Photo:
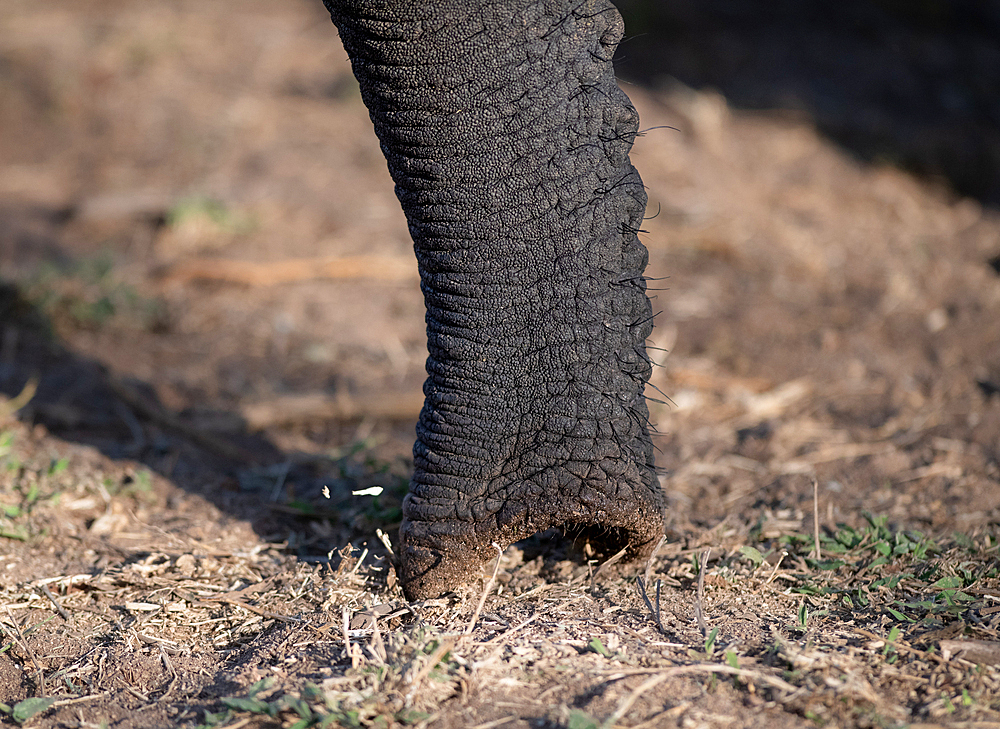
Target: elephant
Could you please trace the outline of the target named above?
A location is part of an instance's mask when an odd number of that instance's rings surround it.
[[[432,598],[469,582],[498,548],[554,527],[585,538],[602,552],[636,560],[649,556],[664,534],[665,500],[656,475],[644,389],[652,368],[645,347],[653,319],[643,274],[649,254],[637,237],[646,206],[645,189],[628,156],[638,131],[638,114],[615,80],[611,60],[624,31],[622,18],[609,0],[324,0],[349,56],[412,236],[425,304],[428,351],[423,407],[417,424],[413,476],[403,506],[398,569],[404,593],[409,600]]]

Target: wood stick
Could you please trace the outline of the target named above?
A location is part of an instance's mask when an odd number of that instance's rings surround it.
[[[68,622],[71,620],[70,616],[64,608],[59,604],[50,590],[46,585],[41,585],[40,589],[50,601],[62,618]]]
[[[711,549],[706,549],[701,556],[696,595],[695,614],[698,626],[703,638],[707,637],[708,633],[708,628],[704,616],[703,604],[704,590],[704,582],[705,574]]]
[[[623,700],[612,714],[608,717],[603,726],[612,727],[625,715],[635,702],[642,694],[658,685],[668,678],[669,674],[665,673],[661,673],[651,677],[645,681]]]
[[[474,628],[485,602],[487,596],[495,583],[499,567],[503,552],[497,543],[493,541],[492,546],[498,551],[498,555],[491,578],[484,588],[478,604],[467,627],[464,635],[469,636]]]
[[[814,477],[812,482],[814,501],[813,505],[814,517],[814,556],[817,561],[821,559],[820,535],[819,518],[818,491],[818,481]]]
[[[12,636],[24,652],[28,655],[35,667],[37,674],[39,693],[42,697],[47,694],[46,685],[43,671],[34,653],[25,639],[19,625],[8,607],[5,605],[4,607],[15,632]]]

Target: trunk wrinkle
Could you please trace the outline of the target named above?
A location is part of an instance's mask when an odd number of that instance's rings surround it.
[[[644,343],[653,325],[643,275],[647,254],[637,237],[647,199],[640,179],[627,156],[638,130],[638,115],[614,80],[611,58],[624,30],[619,14],[607,0],[436,0],[325,0],[349,53],[413,236],[427,310],[428,376],[414,451],[415,469],[401,527],[401,577],[410,598],[431,597],[467,581],[492,553],[491,542],[505,545],[555,525],[582,534],[613,553],[627,545],[633,558],[647,554],[663,533],[664,499],[654,472],[644,386],[651,370]]]

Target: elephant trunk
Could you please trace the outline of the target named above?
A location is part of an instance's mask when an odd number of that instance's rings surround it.
[[[643,389],[651,371],[644,344],[653,324],[643,276],[647,252],[636,236],[647,203],[642,183],[627,156],[637,133],[638,115],[614,80],[611,59],[624,28],[618,12],[607,0],[325,0],[348,52],[410,226],[425,296],[428,345],[426,400],[417,428],[414,472],[401,526],[401,582],[410,599],[435,596],[467,580],[495,549],[555,525],[582,533],[607,551],[629,547],[632,558],[647,554],[663,533],[663,497],[655,477]]]

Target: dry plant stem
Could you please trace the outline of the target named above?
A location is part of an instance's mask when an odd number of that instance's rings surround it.
[[[496,727],[501,726],[517,719],[520,717],[514,716],[509,716],[501,719],[491,721],[476,725],[469,729],[493,729]]]
[[[943,665],[948,663],[949,661],[938,654],[930,653],[908,646],[897,641],[892,641],[887,638],[862,628],[854,628],[855,632],[868,638],[886,643],[893,646],[895,649],[910,653],[919,657],[924,660],[931,660]]]
[[[648,720],[632,726],[630,729],[646,729],[653,727],[665,726],[664,721],[668,719],[676,719],[687,710],[693,702],[685,701],[667,710],[661,712],[655,715]]]
[[[655,559],[658,554],[661,547],[666,540],[666,535],[661,537],[656,546],[652,551],[649,558],[646,563],[644,570],[644,580],[646,584],[650,584],[652,571]]]
[[[628,551],[630,547],[626,546],[603,563],[600,566],[596,571],[591,578],[591,588],[595,585],[598,579],[606,570],[608,568],[620,561]]]
[[[378,617],[373,615],[371,618],[371,627],[372,631],[371,644],[371,650],[375,655],[378,660],[379,665],[384,665],[386,660],[387,655],[378,625]]]
[[[813,488],[814,535],[814,556],[817,561],[821,559],[820,535],[819,516],[818,491],[818,481],[814,478],[812,482]]]
[[[125,690],[133,696],[144,702],[149,703],[151,699],[147,695],[129,686],[124,686]]]
[[[513,634],[522,629],[539,617],[542,613],[540,611],[535,613],[515,626],[485,642],[484,645],[492,645],[499,643],[512,636]]]
[[[5,604],[4,608],[10,620],[15,632],[12,636],[18,643],[21,648],[30,658],[36,669],[40,695],[44,696],[47,692],[43,671],[34,653],[31,649],[24,637],[19,625],[10,610]]]
[[[453,649],[457,641],[456,636],[451,636],[446,638],[442,637],[442,642],[428,658],[427,662],[421,669],[413,680],[413,684],[407,695],[407,701],[410,701],[415,694],[426,677],[443,656]]]
[[[947,659],[953,656],[977,664],[1000,666],[1000,642],[980,640],[941,640],[939,644],[943,655]]]
[[[662,584],[661,580],[657,580],[656,589],[656,609],[657,621],[660,627],[661,632],[665,632],[663,629],[662,622],[661,603],[660,601]]]
[[[479,617],[487,596],[495,583],[503,551],[497,543],[493,541],[492,546],[498,551],[498,555],[492,575],[484,588],[478,604],[472,616],[464,634],[467,636],[471,634]]]
[[[707,637],[708,631],[707,625],[704,616],[703,604],[704,592],[704,583],[705,573],[711,549],[707,549],[702,554],[700,562],[696,596],[695,613],[697,623],[703,638]]]
[[[656,604],[655,609],[648,597],[645,588],[645,583],[641,577],[637,577],[637,585],[644,603],[654,619],[660,632],[667,636],[667,634],[662,624],[660,606],[660,601],[661,581],[657,580]]]
[[[227,604],[245,609],[264,618],[278,620],[282,622],[295,623],[299,623],[304,622],[303,619],[290,616],[287,616],[258,608],[242,601],[228,596],[213,597],[207,598],[202,602],[214,602]]]
[[[84,702],[93,701],[106,698],[111,695],[111,692],[102,692],[70,699],[66,699],[58,701],[53,704],[53,708],[58,708]]]
[[[767,685],[792,693],[799,691],[797,687],[775,676],[753,670],[736,668],[721,664],[710,664],[706,663],[672,667],[668,669],[656,668],[642,668],[600,671],[594,672],[594,675],[610,675],[612,680],[632,675],[642,675],[656,673],[670,677],[693,673],[718,673],[756,680]]]
[[[773,569],[771,574],[765,582],[765,584],[770,584],[775,578],[782,562],[787,553],[786,551],[782,551],[778,561],[775,565]]]
[[[57,601],[55,597],[46,585],[41,585],[40,589],[50,601],[61,617],[68,622],[71,618],[69,614]]]
[[[666,680],[670,674],[661,673],[653,676],[645,681],[620,703],[616,709],[603,724],[603,727],[613,727],[629,710],[637,699],[644,693]]]
[[[25,385],[20,393],[15,397],[0,404],[0,421],[11,416],[30,402],[37,390],[38,380],[33,376]]]
[[[225,729],[241,729],[252,721],[256,717],[250,716],[232,724],[226,726]]]
[[[173,691],[177,683],[177,675],[162,643],[159,647],[161,660],[164,666],[169,672],[171,676],[167,689],[157,700],[162,701],[166,699]]]
[[[519,601],[525,600],[529,598],[534,597],[541,593],[549,590],[553,587],[553,583],[544,583],[514,597],[513,599]]]
[[[369,551],[366,546],[362,553],[357,562],[353,567],[349,574],[356,574],[358,570],[361,566],[367,556]]]
[[[501,642],[509,638],[532,622],[537,618],[545,614],[543,611],[539,610],[527,618],[517,625],[483,643],[483,645],[493,645]],[[562,609],[572,603],[585,597],[585,595],[579,595],[579,596],[571,598],[563,602],[554,608],[553,612],[557,614]]]
[[[395,564],[396,558],[395,552],[392,547],[390,539],[388,535],[380,529],[376,528],[376,535],[377,537],[387,550],[391,561]]]
[[[351,660],[352,669],[357,669],[357,659],[353,651],[349,635],[349,611],[346,606],[342,608],[342,634],[346,656]]]

